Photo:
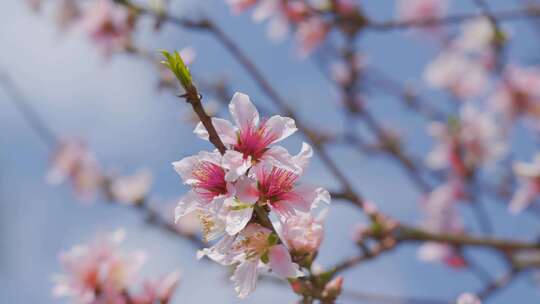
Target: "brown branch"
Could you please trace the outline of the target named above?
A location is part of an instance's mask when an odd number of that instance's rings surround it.
[[[22,116],[26,123],[44,144],[50,149],[56,146],[57,142],[57,137],[54,131],[50,128],[47,125],[40,115],[39,115],[25,98],[19,89],[15,84],[12,79],[7,73],[0,71],[0,85],[8,96],[10,100]]]
[[[184,97],[189,104],[191,104],[193,110],[196,114],[204,126],[207,131],[209,135],[209,141],[218,149],[221,154],[224,154],[226,150],[225,146],[221,140],[214,126],[213,126],[211,118],[205,111],[201,101],[203,97],[199,93],[195,86],[191,85],[193,86],[187,88],[187,93],[179,97]]]
[[[540,242],[528,242],[494,238],[488,237],[484,238],[461,234],[433,233],[421,229],[400,225],[395,234],[396,241],[401,242],[423,242],[430,241],[444,243],[459,246],[469,246],[490,248],[504,252],[526,250],[540,250]]]
[[[390,295],[378,294],[367,292],[352,291],[348,290],[344,290],[342,293],[342,297],[344,297],[368,303],[393,304],[453,304],[453,302],[443,300],[412,297],[402,296],[396,296]]]
[[[394,20],[379,22],[375,21],[371,21],[363,27],[366,30],[382,31],[395,30],[400,30],[418,27],[428,27],[440,25],[447,25],[454,24],[473,19],[484,16],[484,13],[467,13],[469,14],[451,15],[439,18],[429,18],[410,20]],[[512,9],[491,13],[498,21],[507,21],[525,18],[536,18],[540,17],[540,9],[534,8],[528,8],[524,9]]]
[[[498,291],[507,286],[515,280],[520,273],[519,269],[512,269],[487,285],[481,291],[476,294],[480,299],[484,301],[488,298],[492,296]]]

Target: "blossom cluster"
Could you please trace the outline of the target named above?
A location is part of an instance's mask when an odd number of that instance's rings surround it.
[[[70,181],[77,196],[84,201],[91,201],[100,193],[105,194],[110,200],[124,204],[138,204],[148,195],[153,178],[151,172],[146,169],[140,169],[132,175],[118,175],[111,173],[106,173],[94,155],[83,141],[76,139],[67,139],[60,142],[51,159],[51,165],[46,177],[47,182],[54,185],[60,184],[66,181]]]
[[[272,0],[226,0],[231,7],[234,13],[240,13],[254,6],[253,19],[257,22],[269,21],[268,32],[269,37],[274,40],[279,40],[283,39],[292,27],[295,31],[295,38],[299,48],[299,54],[303,57],[308,55],[323,42],[332,28],[333,22],[324,16],[327,13],[331,13],[342,18],[347,18],[358,14],[357,5],[354,1],[348,0],[339,0],[331,1],[327,0],[307,1],[302,1],[294,0],[290,1]]]
[[[212,123],[227,150],[222,154],[217,151],[203,151],[173,163],[175,169],[190,190],[178,203],[175,212],[176,221],[181,222],[184,216],[195,213],[201,222],[204,240],[208,241],[220,238],[212,247],[201,250],[198,254],[198,258],[205,256],[223,265],[235,265],[233,280],[239,297],[245,297],[254,290],[259,270],[268,269],[282,278],[293,278],[304,276],[299,265],[292,260],[316,253],[323,237],[323,222],[326,204],[330,203],[329,193],[321,188],[298,183],[299,179],[304,172],[313,153],[311,147],[304,142],[298,154],[292,155],[283,147],[275,144],[296,132],[295,121],[289,118],[276,115],[266,119],[261,119],[257,110],[247,95],[240,93],[235,93],[228,108],[235,124],[220,118],[213,118]],[[209,135],[203,124],[199,123],[193,132],[201,138],[208,140]]]
[[[510,38],[507,30],[503,30],[486,17],[478,17],[463,24],[460,32],[446,43],[442,51],[425,69],[424,79],[430,87],[444,90],[451,94],[451,98],[459,102],[459,114],[455,117],[451,117],[447,123],[435,122],[429,125],[429,132],[438,142],[427,158],[427,165],[433,169],[449,169],[449,184],[459,188],[473,180],[479,171],[505,158],[509,149],[508,136],[514,123],[523,118],[534,131],[538,130],[540,95],[538,89],[540,81],[540,73],[536,67],[524,67],[512,62],[499,66],[501,50]],[[516,162],[513,167],[514,176],[520,181],[520,186],[515,192],[509,204],[510,213],[518,213],[536,200],[539,195],[537,163],[529,164],[522,162]]]
[[[117,51],[129,49],[132,44],[132,36],[137,19],[137,13],[117,3],[113,0],[100,0],[84,2],[73,0],[60,0],[55,3],[55,9],[57,24],[61,30],[74,29],[81,30],[86,33],[92,42],[98,46],[104,54],[108,56]],[[40,7],[42,0],[28,0],[29,5],[36,9]]]
[[[179,282],[179,273],[175,271],[156,279],[143,280],[138,291],[133,291],[134,283],[139,281],[138,274],[146,259],[146,255],[142,252],[138,251],[123,253],[119,247],[125,236],[125,232],[121,229],[109,235],[101,235],[95,240],[88,244],[76,246],[68,251],[61,254],[60,259],[65,273],[54,276],[55,286],[52,293],[58,297],[68,297],[72,303],[85,304],[126,304],[130,303],[139,304],[169,303]]]

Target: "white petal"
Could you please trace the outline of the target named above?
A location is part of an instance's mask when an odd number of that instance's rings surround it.
[[[236,196],[241,203],[246,204],[253,205],[258,201],[259,197],[259,193],[257,189],[257,186],[255,181],[246,176],[242,176],[236,183],[235,186],[235,190]]]
[[[198,194],[193,191],[190,191],[184,195],[180,200],[177,205],[175,209],[175,223],[182,217],[191,212],[201,208],[203,204],[202,200]]]
[[[519,162],[515,162],[513,166],[513,170],[516,175],[527,178],[534,178],[540,176],[540,168],[536,163],[528,164],[530,163]]]
[[[322,188],[319,188],[308,185],[300,185],[295,188],[294,193],[295,191],[297,199],[290,200],[288,201],[294,209],[303,212],[309,212],[311,208],[316,206],[319,202],[323,202],[329,204],[331,200],[330,196],[328,191]]]
[[[240,298],[246,298],[249,294],[255,290],[257,279],[257,275],[258,259],[250,259],[244,261],[236,267],[235,271],[231,278],[235,285],[235,290]]]
[[[197,259],[200,259],[206,256],[212,260],[222,265],[231,265],[234,261],[234,256],[230,255],[231,248],[235,240],[235,236],[224,235],[224,237],[213,246],[209,248],[205,248],[197,252]]]
[[[275,245],[270,249],[269,254],[269,263],[271,270],[279,276],[285,278],[293,278],[303,276],[303,273],[299,269],[298,265],[292,262],[290,254],[287,249],[284,245]]]
[[[519,213],[525,209],[533,202],[535,198],[538,193],[529,185],[526,184],[519,187],[514,194],[509,205],[509,209],[510,213],[515,214]]]
[[[296,172],[298,169],[292,157],[286,149],[280,146],[273,146],[268,149],[263,155],[260,160],[260,162],[256,165],[259,166],[265,163],[269,163],[273,167],[277,167]]]
[[[269,118],[264,124],[265,128],[272,136],[276,138],[272,143],[280,141],[288,137],[297,131],[296,125],[294,120],[290,118],[276,115]]]
[[[204,151],[199,152],[198,156],[198,160],[200,161],[204,161],[212,163],[218,166],[221,166],[222,164],[222,157],[220,153],[217,150],[212,152]]]
[[[241,176],[245,174],[251,166],[251,156],[244,160],[243,154],[237,151],[231,150],[227,150],[223,156],[222,160],[223,168],[227,170],[227,172],[225,176],[225,180],[229,182],[233,182],[237,180]]]
[[[261,22],[267,19],[275,13],[278,8],[279,4],[279,2],[275,0],[263,0],[259,2],[261,2],[256,8],[253,13],[253,20],[256,22]]]
[[[193,178],[192,174],[194,170],[199,162],[198,160],[198,156],[188,156],[190,157],[186,157],[179,161],[173,162],[172,164],[175,170],[181,177],[186,184],[192,184],[196,182],[197,182],[197,180]]]
[[[303,141],[301,150],[297,155],[293,156],[293,161],[298,168],[302,170],[300,171],[302,172],[306,170],[309,163],[309,161],[313,155],[313,151],[311,146]]]
[[[241,231],[247,224],[251,218],[253,213],[253,207],[248,207],[238,210],[232,210],[228,212],[226,219],[226,232],[230,235],[235,235]]]
[[[240,128],[242,130],[244,130],[258,126],[259,122],[259,114],[257,110],[251,101],[248,95],[242,93],[236,92],[233,97],[229,106],[230,112],[235,122]]]
[[[236,142],[236,130],[234,126],[227,120],[219,118],[212,118],[212,123],[218,134],[223,143],[227,145],[234,145]],[[206,129],[203,124],[199,122],[193,132],[200,138],[205,140],[209,140],[209,135]]]

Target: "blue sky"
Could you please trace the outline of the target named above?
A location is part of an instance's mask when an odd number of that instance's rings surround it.
[[[167,92],[157,93],[155,87],[157,77],[153,66],[126,56],[116,56],[108,63],[90,44],[85,37],[76,31],[61,34],[55,27],[50,12],[35,16],[21,0],[3,0],[0,6],[0,69],[9,73],[30,101],[58,134],[85,137],[104,165],[126,173],[132,172],[141,166],[151,168],[156,176],[152,197],[165,200],[180,196],[185,190],[169,163],[210,146],[192,135],[192,126],[183,122],[188,107]],[[0,301],[8,303],[63,303],[51,297],[51,274],[61,271],[56,257],[60,251],[93,238],[96,233],[127,227],[126,249],[145,249],[151,257],[143,272],[149,275],[157,275],[179,267],[184,275],[174,303],[292,303],[296,297],[289,291],[261,281],[256,292],[246,301],[236,299],[225,269],[195,261],[195,251],[187,244],[146,226],[136,213],[98,201],[91,205],[83,205],[74,198],[68,186],[52,187],[45,184],[43,179],[50,153],[25,123],[4,92],[0,90],[0,228]],[[331,131],[341,129],[340,115],[336,108],[337,94],[320,73],[312,60],[297,59],[291,40],[277,45],[265,38],[265,26],[252,23],[248,15],[233,16],[222,1],[175,0],[174,12],[180,15],[207,13],[255,60],[273,85],[288,99],[304,120],[317,127]],[[475,291],[483,287],[480,281],[467,271],[458,271],[417,261],[415,246],[406,246],[346,273],[345,289],[396,295],[450,299],[465,291]],[[348,149],[336,147],[331,150],[343,169],[356,168],[346,172],[362,195],[379,205],[382,210],[409,223],[418,223],[420,194],[411,186],[399,168],[385,157],[368,158]],[[271,104],[238,65],[210,36],[203,33],[191,33],[167,25],[159,35],[144,29],[136,40],[149,49],[177,49],[193,45],[199,54],[191,69],[197,75],[227,76],[233,89],[248,93],[256,103],[274,110]],[[420,76],[424,66],[437,52],[435,45],[404,32],[396,31],[382,34],[368,33],[359,42],[359,49],[367,53],[369,62],[398,79],[420,84]],[[327,223],[329,238],[324,242],[319,258],[321,264],[330,265],[357,252],[350,239],[351,229],[362,217],[359,211],[341,202],[334,202]],[[394,98],[375,92],[368,97],[368,106],[390,126],[397,128],[411,141],[410,151],[424,157],[430,146],[422,125],[424,121],[407,113]],[[533,238],[539,223],[528,215],[510,216],[502,205],[490,203],[489,214],[498,224],[496,231],[500,236]],[[527,22],[506,24],[515,39],[509,52],[516,62],[530,63],[538,46],[533,32],[526,28]],[[523,277],[488,303],[538,303],[540,295],[530,277]],[[535,150],[535,144],[522,128],[516,128],[512,144],[518,158],[529,159]],[[378,20],[392,18],[394,1],[363,0],[368,15]],[[304,180],[332,188],[337,185],[316,159]],[[501,261],[487,252],[470,252],[474,259],[498,276],[505,270]],[[474,11],[471,1],[462,0],[452,3],[452,12]],[[302,136],[296,135],[284,145],[294,151],[300,148]],[[467,207],[462,212],[473,232],[478,230]],[[512,7],[517,1],[491,1],[496,8]],[[425,97],[439,103],[440,95],[427,92]],[[344,297],[339,303],[359,303]]]

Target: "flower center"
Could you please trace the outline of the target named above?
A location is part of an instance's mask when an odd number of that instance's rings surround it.
[[[254,161],[259,160],[267,149],[268,146],[277,139],[276,135],[272,134],[265,126],[263,121],[260,126],[256,127],[249,127],[246,129],[240,131],[237,136],[237,143],[234,148],[237,151],[242,153],[244,158],[251,156]]]
[[[273,167],[270,172],[266,171],[258,176],[259,185],[258,183],[259,190],[262,195],[263,201],[268,201],[272,203],[290,199],[297,195],[293,191],[296,182],[299,177],[295,173],[284,169]]]
[[[206,161],[202,161],[198,167],[194,170],[193,175],[198,181],[194,187],[198,192],[198,193],[208,197],[210,199],[218,195],[225,194],[227,193],[227,187],[225,179],[225,173],[223,169],[219,166],[213,163]]]

